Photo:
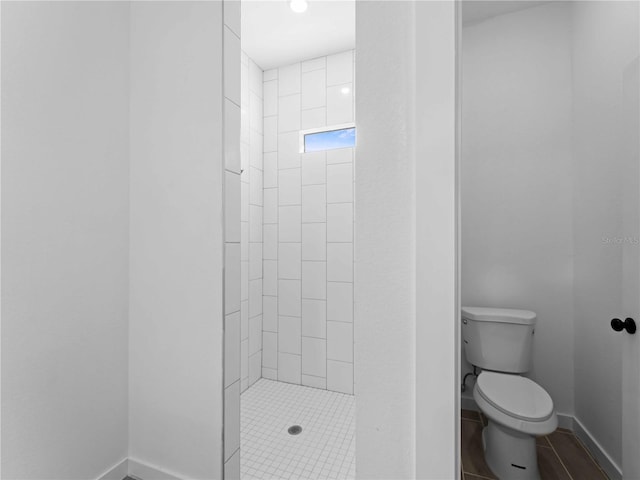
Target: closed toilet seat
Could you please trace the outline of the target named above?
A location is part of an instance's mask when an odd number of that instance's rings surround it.
[[[554,411],[553,402],[548,393],[539,385],[528,378],[517,375],[483,371],[478,377],[473,394],[475,400],[481,410],[491,419],[507,427],[529,435],[545,435],[554,431],[557,426],[557,416]]]

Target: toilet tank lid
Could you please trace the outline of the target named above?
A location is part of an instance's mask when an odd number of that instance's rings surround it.
[[[536,314],[532,311],[512,309],[479,307],[462,307],[462,317],[468,319],[476,321],[487,321],[503,323],[511,323],[529,325],[535,324],[536,318]]]

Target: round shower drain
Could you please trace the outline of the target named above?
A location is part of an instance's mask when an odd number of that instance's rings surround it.
[[[291,435],[297,435],[301,433],[302,429],[302,427],[298,425],[294,425],[288,428],[288,433]]]

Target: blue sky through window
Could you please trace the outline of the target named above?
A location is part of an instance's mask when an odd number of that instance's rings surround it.
[[[348,128],[314,133],[304,134],[304,152],[310,152],[334,149],[351,147],[355,147],[356,131],[355,127]]]

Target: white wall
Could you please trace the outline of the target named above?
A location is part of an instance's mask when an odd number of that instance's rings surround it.
[[[241,78],[241,161],[242,165],[241,186],[242,195],[241,218],[241,259],[242,263],[241,276],[241,391],[245,390],[261,377],[262,364],[263,272],[263,96],[263,72],[254,61],[242,51]]]
[[[458,191],[457,178],[459,166],[457,157],[457,69],[459,62],[456,53],[459,36],[455,2],[445,1],[417,2],[414,16],[416,64],[415,117],[416,146],[415,181],[416,209],[416,330],[415,334],[416,396],[416,468],[415,477],[433,479],[456,478],[460,473],[459,374],[460,363],[455,347],[459,340],[459,317],[460,311],[458,261]]]
[[[573,78],[574,192],[575,304],[575,416],[601,445],[616,463],[621,466],[622,439],[621,396],[621,358],[622,338],[608,327],[610,319],[616,317],[623,318],[631,313],[623,310],[622,296],[623,244],[605,241],[634,234],[624,230],[622,215],[626,206],[623,201],[626,197],[624,143],[625,101],[623,95],[623,77],[625,72],[638,57],[638,2],[576,2],[573,6]]]
[[[301,130],[349,123],[354,121],[354,53],[350,50],[266,71],[264,77],[264,300],[262,360],[262,377],[352,394],[353,387],[353,148],[348,148],[300,154],[299,135]]]
[[[569,4],[544,5],[506,14],[463,28],[462,41],[461,264],[462,304],[527,309],[536,312],[538,317],[534,340],[533,369],[529,374],[550,393],[558,412],[573,414],[573,295],[571,111],[571,21]],[[463,361],[462,374],[472,370],[461,351]],[[470,379],[468,393],[474,384]]]
[[[130,70],[131,74],[130,226],[130,457],[185,478],[220,478],[222,469],[222,425],[223,237],[222,232],[223,184],[223,117],[222,64],[223,15],[221,2],[133,2],[131,6]],[[239,49],[237,80],[239,86]]]
[[[355,332],[356,428],[358,441],[356,468],[359,478],[455,478],[458,474],[455,436],[457,411],[455,381],[457,366],[455,347],[457,309],[455,303],[455,220],[454,89],[455,29],[453,4],[449,2],[371,2],[356,3],[356,71],[358,147],[356,163],[355,284]],[[439,237],[427,241],[434,249],[430,252],[417,252],[433,231]],[[437,198],[416,191],[433,183]],[[423,297],[429,302],[418,301],[417,296]]]
[[[54,478],[77,479],[95,478],[127,457],[128,141],[128,5],[124,3],[82,3],[15,2],[2,4],[2,421],[2,478],[15,479]]]
[[[368,479],[415,478],[415,322],[415,239],[414,160],[411,147],[412,131],[413,74],[412,70],[414,33],[410,27],[415,9],[407,2],[361,2],[356,4],[356,48],[358,132],[358,144],[356,170],[355,279],[355,367],[357,407],[356,412],[356,470],[359,477]]]

